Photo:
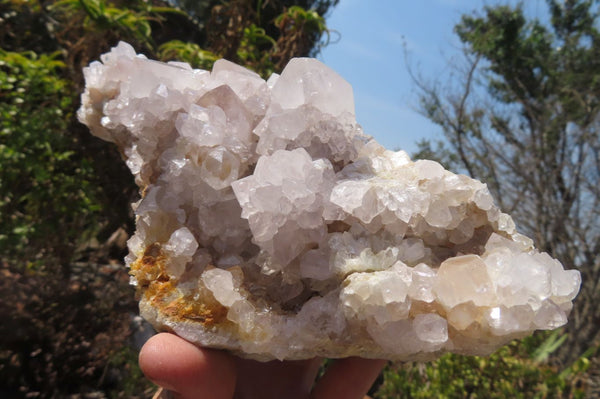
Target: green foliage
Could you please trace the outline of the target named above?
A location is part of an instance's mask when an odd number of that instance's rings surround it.
[[[275,19],[275,24],[278,25],[282,23],[284,19],[290,19],[293,23],[295,31],[300,31],[302,27],[308,27],[308,30],[320,33],[324,33],[327,31],[327,27],[325,23],[325,19],[314,10],[315,9],[306,10],[299,6],[291,6],[283,13]]]
[[[276,65],[281,70],[294,54],[313,55],[317,54],[321,48],[329,43],[330,33],[326,25],[323,17],[313,9],[307,10],[298,6],[292,6],[287,9],[274,20],[274,23],[282,34],[277,42],[277,53],[274,58],[277,60]],[[325,35],[325,40],[321,42],[322,35]]]
[[[84,25],[87,30],[97,33],[100,32],[110,32],[124,38],[132,38],[149,48],[154,48],[150,21],[154,20],[159,20],[161,14],[170,13],[176,13],[183,14],[183,12],[170,7],[155,7],[143,1],[135,1],[130,3],[127,8],[117,7],[108,3],[103,0],[61,0],[54,3],[51,8],[53,11],[72,15],[79,12],[85,13]]]
[[[17,262],[21,259],[38,259],[42,256],[68,260],[74,247],[87,229],[93,228],[94,220],[98,207],[95,197],[97,188],[90,183],[91,165],[77,153],[77,141],[68,134],[69,122],[73,108],[73,99],[70,83],[58,75],[64,66],[57,58],[57,54],[13,53],[0,50],[0,163],[0,226],[0,252]]]
[[[503,347],[488,357],[466,356],[447,354],[437,360],[427,364],[413,363],[393,365],[385,369],[383,375],[383,382],[375,396],[380,399],[403,398],[525,398],[585,398],[585,387],[582,383],[582,379],[589,363],[590,352],[583,356],[562,372],[556,367],[543,362],[529,354],[543,352],[547,354],[551,346],[556,349],[556,342],[563,342],[559,334],[540,333],[526,339],[519,343],[515,342]]]
[[[160,58],[167,61],[172,60],[190,63],[189,64],[194,68],[199,68],[207,70],[211,70],[213,63],[220,57],[207,50],[203,50],[200,46],[195,43],[184,42],[179,40],[172,40],[161,45],[158,50]]]
[[[489,68],[496,76],[490,82],[490,88],[493,94],[501,101],[507,102],[514,101],[524,96],[534,97],[544,95],[546,79],[552,68],[552,37],[546,28],[538,21],[528,22],[520,9],[516,9],[506,6],[494,8],[487,8],[487,19],[470,16],[464,16],[461,24],[457,25],[456,31],[461,41],[471,43],[473,51],[483,54],[490,62]]]
[[[289,7],[282,3],[283,9],[277,8],[278,14],[273,15],[273,5],[260,2],[256,4],[246,1],[228,1],[221,4],[217,2],[213,5],[211,17],[207,24],[208,40],[203,44],[174,40],[163,43],[158,49],[158,56],[164,60],[178,60],[187,62],[195,67],[209,69],[216,59],[223,57],[255,71],[266,79],[274,72],[280,72],[290,59],[295,56],[315,55],[323,46],[328,45],[330,32],[327,28],[324,17],[315,9],[306,9],[291,2]],[[206,15],[209,4],[205,2],[198,3],[196,8],[185,2],[179,2],[182,6],[193,10],[196,15]],[[310,2],[322,7],[333,2]],[[324,36],[325,40],[320,40]]]
[[[277,49],[275,40],[266,33],[267,32],[253,23],[244,28],[239,47],[236,53],[237,57],[240,61],[266,78],[274,72],[275,68],[273,61],[273,52]]]
[[[291,6],[276,18],[274,22],[282,31],[289,31],[285,33],[287,36],[292,35],[299,35],[297,34],[308,36],[313,35],[319,38],[324,34],[325,34],[327,38],[323,44],[317,43],[316,50],[317,52],[321,46],[326,45],[329,41],[329,31],[326,25],[324,18],[313,9],[306,10],[299,6]]]

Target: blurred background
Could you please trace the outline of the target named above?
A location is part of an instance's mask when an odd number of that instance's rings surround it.
[[[138,199],[138,191],[116,148],[94,137],[74,118],[83,88],[82,68],[123,39],[152,59],[188,61],[193,67],[208,69],[216,59],[226,58],[256,71],[264,77],[279,71],[294,56],[316,56],[354,85],[358,121],[387,148],[407,150],[414,158],[436,159],[450,169],[485,181],[502,209],[513,216],[520,231],[534,239],[537,247],[582,272],[583,283],[567,326],[553,332],[541,331],[521,341],[511,343],[488,357],[466,357],[448,354],[431,363],[389,364],[369,393],[375,398],[567,398],[600,397],[600,21],[598,0],[513,1],[433,0],[419,2],[339,0],[37,0],[0,0],[0,398],[151,398],[156,388],[144,378],[137,365],[137,352],[151,332],[137,316],[137,303],[123,263],[127,240],[135,227],[130,204]]]

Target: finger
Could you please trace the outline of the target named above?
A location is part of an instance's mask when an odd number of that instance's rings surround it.
[[[236,395],[235,399],[256,398],[266,399],[275,398],[279,399],[282,398],[291,399],[308,397],[318,371],[321,360],[315,359],[296,361],[278,361],[260,362],[244,359],[238,359],[237,366],[238,374]]]
[[[200,348],[172,334],[163,333],[153,336],[143,347],[139,356],[139,364],[146,377],[158,385],[178,393],[185,399],[200,399],[204,398],[219,399],[232,399],[234,390],[236,377],[234,360],[230,355],[220,351]]]
[[[365,396],[386,363],[386,360],[380,360],[356,358],[348,358],[335,361],[327,370],[323,376],[317,383],[311,394],[311,399],[361,399]]]

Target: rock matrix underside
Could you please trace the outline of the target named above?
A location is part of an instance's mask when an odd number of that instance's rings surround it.
[[[412,161],[404,151],[389,152],[364,133],[355,120],[352,88],[339,75],[315,59],[294,58],[282,73],[264,80],[255,73],[222,59],[210,71],[196,70],[181,62],[161,63],[136,54],[132,47],[123,42],[85,69],[86,88],[78,116],[94,135],[117,144],[140,188],[141,198],[135,205],[137,231],[129,241],[126,262],[140,298],[141,314],[159,330],[171,331],[198,345],[229,350],[241,356],[260,360],[358,356],[399,360],[428,360],[448,351],[464,354],[488,354],[508,341],[541,329],[553,329],[565,324],[580,284],[580,274],[532,247],[532,240],[518,233],[511,218],[496,208],[485,183],[449,172],[433,160]]]

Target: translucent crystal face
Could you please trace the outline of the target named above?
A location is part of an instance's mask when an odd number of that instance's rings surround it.
[[[265,81],[252,72],[221,59],[210,72],[195,70],[182,63],[162,64],[147,59],[122,42],[85,70],[86,86],[78,116],[95,135],[118,144],[141,190],[141,200],[134,205],[138,225],[126,261],[140,296],[141,314],[159,329],[168,329],[199,345],[228,349],[242,356],[263,360],[355,356],[406,360],[432,358],[447,351],[468,354],[486,354],[510,340],[538,329],[552,329],[564,324],[580,285],[579,272],[565,269],[557,261],[533,248],[531,240],[517,233],[510,217],[500,212],[483,183],[445,170],[437,162],[421,160],[413,163],[404,151],[388,152],[363,132],[355,120],[351,86],[333,71],[314,59],[293,59],[283,72]]]

